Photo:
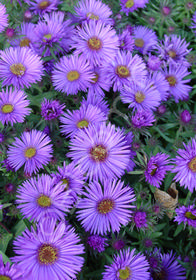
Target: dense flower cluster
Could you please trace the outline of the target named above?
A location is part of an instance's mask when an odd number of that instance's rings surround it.
[[[195,38],[196,32],[196,7],[194,1],[124,0],[117,1],[85,0],[73,1],[53,0],[2,0],[0,4],[0,237],[0,280],[73,280],[77,279],[108,280],[196,280],[195,232],[196,222],[196,137],[196,108],[195,104],[196,58]]]

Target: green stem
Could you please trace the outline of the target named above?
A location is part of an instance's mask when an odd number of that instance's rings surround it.
[[[0,224],[0,226],[6,231],[10,234],[12,234],[7,228],[4,224],[3,225],[1,221]]]

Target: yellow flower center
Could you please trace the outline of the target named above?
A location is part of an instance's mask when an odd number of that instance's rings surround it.
[[[130,76],[130,72],[128,68],[126,67],[128,66],[119,65],[121,66],[117,66],[116,70],[116,74],[121,78],[126,78]]]
[[[107,157],[107,152],[105,148],[101,145],[97,145],[90,150],[90,154],[94,161],[95,160],[97,162],[101,162],[105,161],[105,160]]]
[[[196,172],[196,157],[195,157],[189,162],[188,167],[192,170],[190,171]]]
[[[4,104],[1,109],[2,112],[6,114],[9,113],[13,112],[14,108],[15,107],[11,104]]]
[[[171,58],[175,58],[176,56],[176,52],[172,50],[168,52],[168,54]]]
[[[47,42],[47,41],[51,40],[52,36],[52,34],[48,33],[50,34],[45,34],[43,37],[43,42]]]
[[[25,46],[29,47],[31,41],[27,38],[22,38],[24,39],[21,39],[20,43],[20,47],[27,47]]]
[[[13,64],[10,66],[10,70],[14,75],[19,76],[23,76],[25,72],[26,69],[25,66],[20,63],[15,63],[17,64]]]
[[[98,203],[97,208],[99,213],[103,214],[107,214],[107,213],[111,212],[114,207],[114,203],[113,200],[109,199],[104,199]]]
[[[0,280],[11,280],[11,278],[7,276],[1,275],[0,276]]]
[[[38,205],[43,208],[47,208],[47,207],[51,206],[51,200],[48,196],[44,195],[41,195],[37,200]]]
[[[196,216],[191,213],[192,212],[187,211],[185,214],[185,217],[192,220],[196,220]]]
[[[169,85],[173,87],[174,86],[175,86],[177,81],[175,77],[173,76],[167,76],[166,79],[168,81]]]
[[[136,39],[135,38],[134,44],[135,42],[135,46],[142,48],[144,45],[144,40],[140,38]]]
[[[119,279],[122,280],[128,280],[131,274],[131,272],[129,268],[127,267],[124,268],[126,269],[121,269],[117,272],[119,272]]]
[[[99,16],[98,16],[93,13],[89,12],[88,14],[87,12],[87,17],[94,20],[99,20]]]
[[[58,258],[58,252],[57,248],[54,247],[49,244],[44,244],[39,248],[38,253],[38,259],[41,264],[47,265],[51,265],[55,263]]]
[[[25,157],[30,158],[34,157],[36,153],[36,149],[34,148],[29,148],[25,150]]]
[[[85,120],[82,120],[77,123],[77,127],[79,128],[83,128],[88,127],[89,122],[88,121],[84,119]]]
[[[135,99],[137,103],[142,103],[144,101],[145,97],[145,96],[142,91],[137,91],[135,95]]]
[[[71,71],[67,73],[67,79],[72,82],[73,81],[78,80],[80,76],[79,72],[74,70],[75,71]]]
[[[48,8],[51,3],[50,1],[41,1],[38,5],[39,9],[43,10],[47,8],[47,6]]]
[[[125,46],[125,44],[123,40],[120,46],[123,47]]]
[[[126,8],[132,8],[134,5],[134,0],[128,0],[125,4]]]
[[[99,77],[100,76],[96,73],[94,73],[94,75],[95,77],[90,80],[92,80],[91,83],[93,83],[93,84],[97,82]]]
[[[65,191],[69,189],[69,179],[68,178],[64,178],[63,180],[62,178],[62,184],[66,185],[66,186],[64,190]]]
[[[100,39],[98,37],[94,36],[92,37],[88,40],[88,46],[91,50],[95,50],[96,51],[101,49],[102,47],[102,43]]]
[[[150,175],[152,175],[153,176],[156,172],[158,168],[158,167],[155,163],[155,168],[151,171]]]

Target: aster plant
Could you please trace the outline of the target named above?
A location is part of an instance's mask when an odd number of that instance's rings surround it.
[[[56,90],[61,91],[68,94],[77,94],[78,90],[87,91],[88,86],[94,77],[94,75],[92,71],[92,68],[86,60],[80,56],[74,55],[68,57],[65,56],[60,59],[60,62],[57,63],[52,73],[52,76],[53,84]]]
[[[176,209],[176,216],[174,220],[175,221],[179,223],[177,224],[184,223],[185,227],[186,225],[187,224],[195,228],[196,228],[196,210],[195,205],[189,205],[188,207],[182,206]]]
[[[192,192],[193,192],[196,187],[196,182],[195,177],[196,179],[196,139],[191,139],[191,140],[187,145],[183,142],[184,149],[179,149],[177,152],[178,155],[176,157],[173,161],[174,165],[172,172],[176,173],[174,179],[179,182],[181,186],[187,188]]]
[[[57,224],[55,219],[48,220],[47,218],[37,225],[37,231],[32,226],[31,231],[27,229],[23,234],[14,241],[14,249],[17,255],[12,259],[14,263],[18,263],[18,267],[23,271],[23,276],[34,275],[39,280],[46,278],[49,280],[56,279],[62,279],[62,278],[70,280],[76,277],[76,275],[82,268],[84,260],[80,255],[84,253],[84,246],[78,243],[81,241],[70,226],[66,226],[64,222]],[[32,259],[31,264],[29,264],[29,259]]]
[[[79,202],[78,207],[77,218],[82,224],[86,231],[90,231],[90,233],[99,234],[105,234],[111,231],[115,232],[120,230],[120,225],[126,225],[130,221],[133,211],[134,207],[133,203],[135,200],[135,196],[133,190],[128,186],[124,187],[124,183],[116,180],[112,181],[105,180],[103,184],[103,191],[100,184],[95,181],[90,183],[89,187],[86,187],[85,197]]]
[[[6,7],[2,4],[0,2],[0,32],[4,31],[4,30],[8,25],[8,15],[6,13]]]
[[[125,169],[128,168],[130,152],[130,146],[125,141],[125,137],[119,128],[116,132],[115,126],[109,124],[107,125],[103,123],[99,126],[94,126],[92,125],[85,129],[79,131],[75,137],[71,140],[70,145],[70,151],[67,155],[72,158],[82,171],[86,173],[89,178],[103,181],[107,178],[114,178],[119,177],[123,174]]]
[[[58,0],[0,0],[0,228],[0,280],[73,280],[77,279],[100,280],[195,280],[196,270],[195,240],[196,202],[195,170],[196,144],[195,133],[196,55],[195,42],[196,24],[194,0],[119,0],[70,0],[66,1]]]
[[[89,104],[88,106],[82,105],[79,110],[74,110],[76,111],[70,112],[69,110],[60,117],[60,120],[62,124],[61,127],[61,132],[66,135],[71,137],[75,136],[78,132],[80,130],[86,128],[90,125],[99,126],[101,123],[106,121],[106,117],[104,113],[105,112],[101,112],[101,109],[96,106]]]
[[[81,22],[93,20],[96,21],[101,20],[103,23],[110,24],[112,23],[112,19],[110,17],[112,14],[112,12],[108,5],[107,5],[101,2],[103,1],[91,0],[80,0],[75,7],[75,15],[78,21]]]
[[[25,2],[29,5],[29,9],[35,13],[35,14],[39,14],[41,16],[46,13],[48,13],[52,11],[57,10],[57,7],[59,3],[60,5],[60,0],[55,0],[51,1],[47,0],[24,0],[24,2]]]
[[[93,21],[85,22],[82,27],[78,27],[76,34],[73,38],[73,42],[72,47],[76,47],[75,54],[79,55],[90,62],[93,66],[101,66],[101,65],[105,66],[110,60],[114,58],[119,45],[118,38],[114,29],[109,25],[104,24],[101,20],[97,21]]]
[[[0,121],[1,121],[3,125],[9,123],[13,126],[14,123],[20,123],[24,122],[25,117],[30,114],[31,110],[28,106],[30,102],[30,101],[26,99],[27,97],[24,92],[24,91],[11,88],[9,90],[7,87],[5,92],[3,89],[1,93],[0,91]]]
[[[123,280],[123,279],[127,280],[131,280],[138,279],[136,280],[148,279],[150,275],[148,269],[149,269],[149,265],[144,255],[140,253],[138,255],[135,251],[137,250],[133,249],[134,250],[126,249],[128,250],[124,250],[120,251],[119,255],[115,255],[114,258],[113,262],[110,266],[106,266],[105,272],[103,274],[103,280],[109,279],[110,280]]]
[[[43,74],[43,65],[41,61],[39,56],[34,53],[31,49],[27,48],[19,48],[21,47],[14,48],[10,47],[0,53],[0,78],[3,86],[8,86],[13,85],[14,87],[21,88],[27,87],[28,89],[31,85],[31,84],[36,82],[41,81]]]
[[[33,130],[29,132],[23,132],[19,138],[16,137],[15,140],[9,148],[8,151],[8,162],[16,171],[24,165],[24,172],[29,174],[36,173],[41,167],[42,169],[44,165],[48,164],[52,156],[52,144],[50,144],[51,140],[44,132]]]
[[[37,178],[32,178],[28,181],[25,181],[22,186],[20,186],[18,190],[16,204],[17,202],[19,208],[23,215],[31,220],[39,221],[44,218],[48,217],[60,220],[64,218],[64,212],[68,212],[71,207],[72,201],[72,197],[68,194],[71,192],[64,192],[64,187],[62,183],[55,184],[55,180],[48,175],[42,175]]]

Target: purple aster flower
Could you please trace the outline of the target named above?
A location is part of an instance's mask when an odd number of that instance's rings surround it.
[[[74,30],[74,25],[73,27],[71,19],[65,20],[66,16],[64,12],[58,11],[59,12],[54,12],[50,14],[46,14],[44,17],[45,22],[46,21],[48,25],[52,25],[55,23],[53,22],[60,24],[58,25],[62,26],[63,32],[62,36],[59,41],[58,43],[61,48],[66,52],[68,52],[70,51],[70,47],[72,43],[72,38]],[[59,28],[61,28],[60,26]],[[58,45],[57,46],[58,48]]]
[[[194,31],[196,35],[196,11],[193,15],[192,20],[193,20],[192,24],[190,28],[195,29]]]
[[[158,57],[154,55],[149,55],[147,63],[147,65],[149,69],[149,70],[156,71],[160,69],[162,62],[159,57]]]
[[[64,219],[65,212],[68,212],[71,207],[72,201],[71,197],[68,192],[64,193],[64,187],[61,183],[55,184],[54,180],[48,175],[43,174],[37,178],[32,178],[28,181],[25,181],[22,186],[21,185],[17,191],[17,198],[16,203],[19,204],[18,207],[25,218],[29,218],[30,220],[39,221],[44,217],[48,217],[60,220]]]
[[[15,123],[20,123],[24,122],[25,117],[30,114],[31,109],[26,106],[28,106],[30,102],[26,99],[27,97],[24,91],[10,88],[6,88],[6,91],[2,90],[2,92],[0,92],[0,120],[3,124],[7,124],[10,122],[13,127],[14,122]]]
[[[81,244],[77,244],[81,241],[70,226],[66,226],[64,222],[57,224],[55,219],[48,218],[41,221],[37,226],[37,231],[32,226],[30,232],[27,228],[21,237],[20,235],[14,242],[14,249],[17,256],[13,257],[11,261],[17,262],[19,267],[23,270],[24,276],[28,276],[29,273],[32,274],[34,279],[41,280],[45,279],[49,280],[60,279],[68,279],[66,280],[76,279],[76,275],[82,268],[84,261],[83,257],[79,256],[79,255],[84,253],[84,246]]]
[[[62,124],[61,127],[61,132],[66,135],[72,137],[76,135],[80,130],[86,128],[90,125],[94,125],[95,127],[99,125],[107,120],[105,115],[101,110],[101,109],[97,107],[90,104],[87,106],[81,106],[79,110],[76,110],[72,112],[68,109],[66,114],[65,112],[61,118],[60,116],[60,120]]]
[[[105,96],[104,90],[108,92],[111,86],[111,81],[107,79],[106,78],[108,74],[107,72],[107,68],[101,67],[95,67],[93,71],[94,77],[91,81],[89,85],[88,91],[89,95],[94,96],[96,95],[101,96]],[[97,103],[96,105],[98,105]]]
[[[145,55],[149,51],[153,49],[157,48],[157,38],[156,33],[152,30],[144,26],[136,26],[134,29],[134,35],[133,33],[135,48],[143,54]]]
[[[181,65],[175,66],[174,64],[170,64],[169,67],[169,69],[167,68],[164,69],[163,72],[164,75],[169,84],[169,89],[171,96],[172,94],[174,98],[176,103],[180,102],[178,101],[189,97],[189,92],[191,91],[192,87],[186,84],[190,81],[190,79],[186,79],[184,80],[185,77],[190,74],[185,66]]]
[[[151,73],[153,74],[149,76],[149,78],[158,91],[160,92],[161,98],[162,101],[166,101],[170,94],[169,91],[170,88],[167,80],[166,80],[164,75],[163,74],[163,73],[157,71],[153,73]]]
[[[149,279],[150,273],[148,272],[149,268],[149,265],[144,255],[140,253],[136,254],[136,249],[130,250],[130,247],[129,249],[120,251],[119,255],[115,255],[113,263],[109,266],[105,266],[105,271],[103,274],[103,280],[138,280]]]
[[[166,110],[166,106],[163,104],[162,104],[157,108],[157,112],[160,116],[161,115],[165,114]]]
[[[147,216],[146,212],[138,210],[134,213],[133,218],[133,220],[137,228],[138,229],[142,228],[146,228],[148,225],[147,226],[147,221],[146,216]]]
[[[170,253],[164,254],[158,253],[156,257],[158,258],[159,265],[158,269],[154,268],[151,265],[152,272],[151,270],[151,275],[150,280],[154,280],[158,279],[165,280],[186,280],[186,274],[185,270],[178,262],[175,256],[175,253],[174,255],[172,250]]]
[[[107,103],[101,96],[94,94],[89,90],[88,92],[87,99],[83,98],[82,103],[81,101],[81,106],[86,106],[86,107],[90,104],[99,108],[105,115],[106,116],[108,115],[109,111],[109,105]]]
[[[183,124],[187,124],[191,121],[192,117],[189,111],[187,110],[183,110],[185,111],[182,111],[180,115],[180,119]]]
[[[53,1],[45,0],[24,0],[24,2],[26,2],[30,7],[28,8],[36,14],[42,15],[47,12],[49,13],[55,10],[57,10],[57,6],[60,4],[60,0],[51,0]]]
[[[90,231],[90,233],[103,235],[110,231],[115,232],[115,231],[119,232],[122,225],[126,225],[130,220],[132,216],[132,209],[136,207],[132,204],[136,200],[133,189],[128,186],[124,186],[124,183],[116,180],[111,181],[109,180],[104,180],[103,187],[96,181],[91,182],[84,193],[85,197],[81,199],[78,205],[79,211],[78,209],[77,216],[78,220],[81,221],[82,225],[86,231]]]
[[[7,28],[5,34],[8,39],[11,39],[14,35],[15,37],[15,29],[11,28]]]
[[[190,66],[190,65],[186,59],[187,54],[192,50],[188,50],[189,43],[186,42],[184,38],[182,40],[180,36],[174,34],[169,36],[165,35],[163,40],[158,48],[159,54],[160,52],[160,57],[166,61],[166,63],[180,64],[186,66]]]
[[[8,152],[8,162],[15,170],[16,171],[21,167],[24,165],[24,171],[30,175],[34,172],[35,174],[41,168],[45,165],[49,163],[49,162],[52,157],[52,146],[53,145],[49,144],[51,140],[46,134],[40,131],[34,130],[33,130],[29,132],[23,132],[20,138],[15,138],[15,142],[9,147]]]
[[[187,145],[183,142],[184,148],[185,149],[179,149],[177,152],[178,154],[174,160],[175,167],[172,171],[173,173],[177,173],[174,178],[174,180],[178,181],[180,184],[180,186],[184,186],[184,187],[189,189],[190,192],[193,192],[196,187],[196,139],[191,139],[191,140]]]
[[[22,276],[22,271],[18,269],[18,266],[14,264],[14,265],[11,266],[9,262],[7,262],[4,266],[3,259],[2,255],[0,255],[0,279],[5,280],[18,280],[23,279]],[[0,209],[2,209],[1,207]]]
[[[142,110],[140,111],[136,111],[134,115],[131,117],[131,121],[134,128],[139,128],[139,129],[143,127],[152,126],[153,126],[153,122],[155,122],[155,119],[153,114],[152,111]]]
[[[12,85],[18,88],[30,87],[32,83],[40,81],[43,75],[43,66],[39,56],[34,53],[31,49],[27,48],[19,48],[21,47],[14,48],[10,47],[4,51],[0,51],[0,80],[2,80],[2,86]]]
[[[81,90],[83,91],[87,91],[87,89],[90,84],[90,83],[94,77],[91,66],[90,66],[88,62],[80,56],[80,57],[73,55],[69,57],[65,56],[61,58],[60,62],[55,65],[55,68],[52,74],[52,76],[53,84],[56,90],[61,91],[68,94],[77,94],[77,92]]]
[[[61,105],[58,100],[50,100],[44,99],[44,100],[41,105],[41,113],[42,117],[46,120],[50,120],[58,118],[59,116],[63,114],[63,110],[65,107],[65,105]]]
[[[137,83],[131,83],[129,87],[127,87],[121,91],[121,98],[123,103],[129,103],[129,108],[133,108],[135,110],[155,110],[159,105],[161,101],[161,98],[160,93],[149,79],[146,79],[141,82],[136,84]]]
[[[0,2],[0,34],[8,25],[8,15],[6,13],[6,7],[2,4]]]
[[[14,170],[9,163],[7,158],[5,159],[0,163],[2,163],[2,167],[5,167],[8,172],[10,171],[14,171]]]
[[[120,47],[119,45],[120,50],[123,50],[132,52],[134,48],[134,41],[133,37],[127,29],[123,30],[122,34],[119,35],[119,41],[120,43],[119,42]]]
[[[63,162],[63,167],[58,167],[58,172],[55,174],[51,174],[51,175],[54,179],[56,184],[61,183],[64,187],[64,191],[70,190],[70,195],[71,195],[75,198],[77,198],[77,195],[81,195],[83,186],[84,184],[84,178],[82,173],[79,168],[80,167],[75,166],[74,162],[71,163],[67,165],[65,164],[67,163]]]
[[[120,250],[124,248],[125,246],[125,242],[123,241],[124,240],[118,239],[114,241],[112,245],[114,249],[119,251]]]
[[[120,3],[121,7],[121,11],[124,12],[128,16],[129,13],[134,11],[135,10],[139,8],[144,8],[145,6],[149,1],[150,0],[121,0]]]
[[[107,239],[102,237],[98,235],[91,235],[90,237],[89,235],[87,242],[92,249],[93,247],[93,250],[97,250],[100,253],[104,251],[106,246],[108,246],[107,242],[106,244]]]
[[[161,153],[159,153],[150,158],[147,164],[146,169],[144,174],[145,174],[146,181],[150,184],[158,188],[160,187],[160,185],[165,177],[167,171],[169,171],[173,168],[169,165],[170,163],[169,156],[165,154]]]
[[[178,224],[183,223],[186,225],[187,224],[192,227],[196,228],[196,210],[195,205],[189,205],[188,207],[184,206],[178,207],[180,208],[175,209],[177,215],[175,217],[174,221],[178,222]]]
[[[31,20],[33,16],[31,11],[30,10],[26,10],[24,13],[24,20],[26,21],[30,21]]]
[[[110,24],[112,23],[112,19],[110,17],[112,14],[112,12],[110,8],[105,4],[98,0],[82,0],[78,2],[76,7],[75,8],[75,15],[79,21],[93,20],[98,21],[96,20],[101,20],[103,23]]]
[[[5,139],[5,138],[4,134],[0,133],[0,143],[3,143]]]
[[[118,53],[116,53],[115,59],[111,60],[111,61],[106,67],[107,74],[106,79],[112,82],[113,84],[113,91],[118,91],[116,90],[122,91],[123,86],[130,86],[132,81],[139,81],[143,80],[146,76],[147,75],[146,66],[142,59],[138,55],[132,56],[133,55],[129,52],[122,52],[118,51]]]
[[[15,38],[11,41],[11,45],[15,47],[17,46],[24,47],[29,47],[33,49],[34,49],[34,44],[36,40],[35,29],[35,24],[31,23],[22,23],[20,27],[17,29],[16,34],[16,38],[14,37]]]
[[[87,173],[87,176],[91,179],[99,179],[103,182],[103,179],[121,177],[125,170],[128,166],[130,159],[130,146],[126,142],[125,137],[123,133],[119,128],[117,131],[114,125],[102,123],[99,127],[90,126],[84,130],[80,130],[75,137],[71,141],[70,146],[71,152],[67,154],[70,157],[75,161],[84,173]]]
[[[65,53],[65,52],[70,50],[70,45],[72,41],[71,39],[73,31],[73,27],[70,27],[71,20],[65,21],[64,20],[65,14],[62,12],[55,12],[50,14],[45,15],[43,20],[40,20],[36,26],[35,31],[36,40],[35,45],[37,54],[44,56],[44,57],[53,55],[51,53],[52,50],[57,56],[60,53]]]
[[[100,66],[106,64],[110,61],[114,59],[116,52],[118,48],[118,37],[115,30],[109,25],[105,25],[101,20],[97,21],[93,21],[85,22],[82,27],[78,27],[77,31],[73,39],[73,44],[72,46],[76,48],[75,53],[82,56],[89,61],[92,65],[96,66]]]

